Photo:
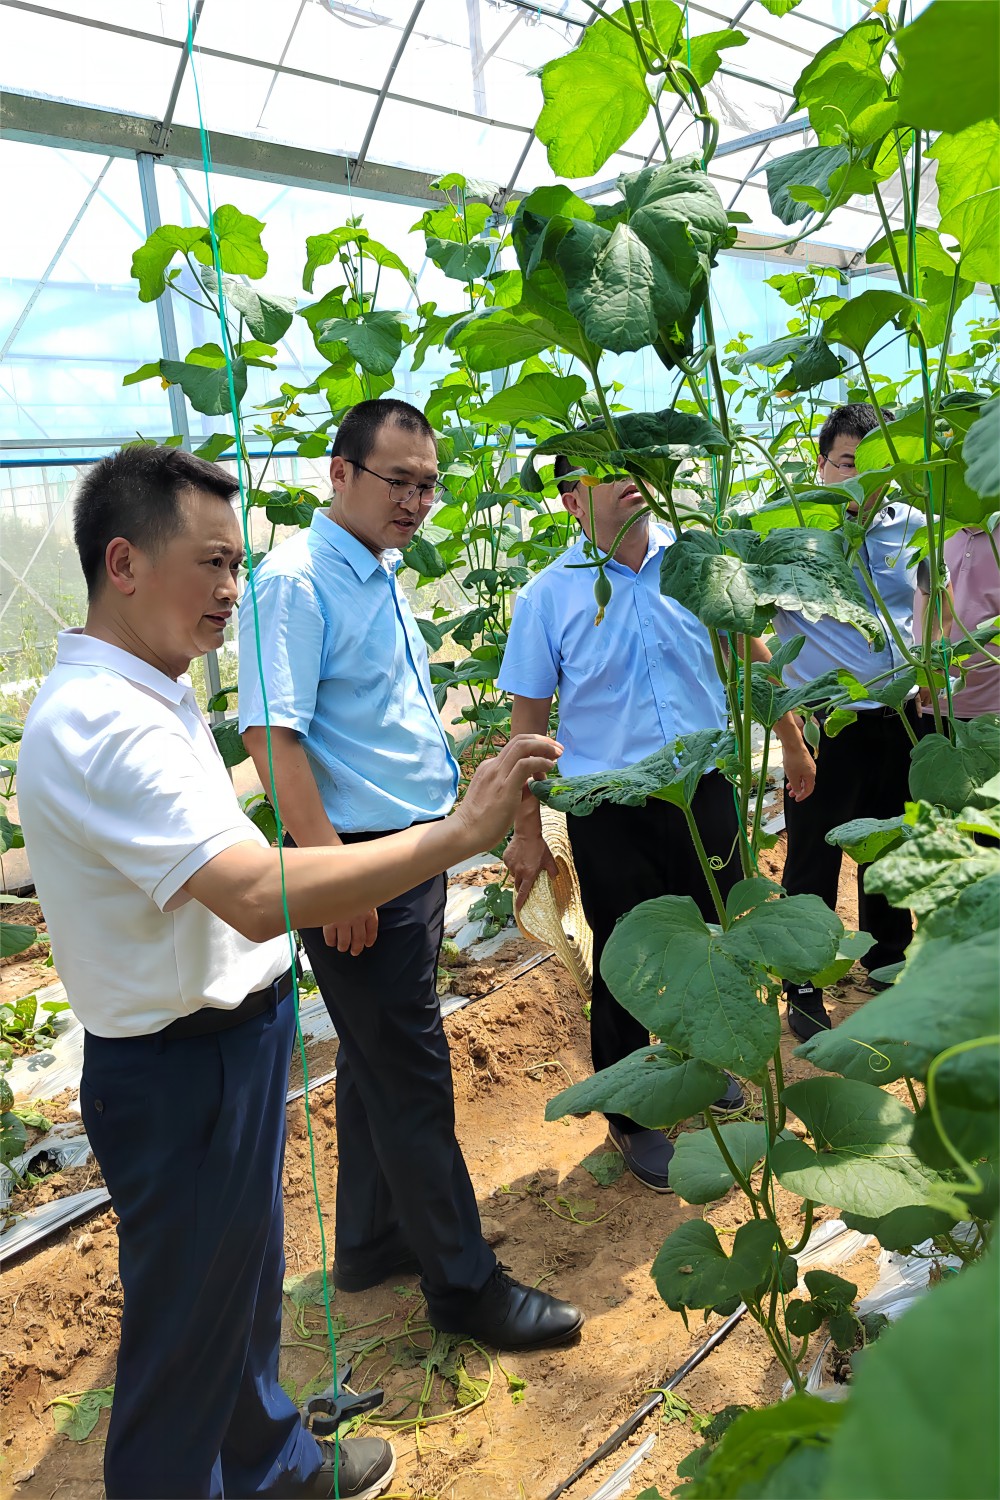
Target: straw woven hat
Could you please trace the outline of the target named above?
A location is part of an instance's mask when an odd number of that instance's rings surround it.
[[[585,918],[564,815],[547,806],[541,808],[542,833],[555,861],[558,873],[554,881],[547,871],[542,870],[516,916],[518,927],[526,937],[552,948],[573,979],[584,999],[590,1001],[593,969],[593,934]]]

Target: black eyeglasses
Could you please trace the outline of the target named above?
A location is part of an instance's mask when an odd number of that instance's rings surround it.
[[[356,470],[364,472],[378,478],[389,486],[389,497],[391,502],[407,503],[416,495],[421,504],[433,502],[443,494],[444,488],[440,483],[422,484],[396,480],[378,473],[365,465],[352,460],[348,460]]]

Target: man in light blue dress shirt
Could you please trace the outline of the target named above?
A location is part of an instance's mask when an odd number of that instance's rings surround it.
[[[572,776],[627,767],[696,730],[726,727],[726,700],[706,629],[689,611],[660,591],[660,562],[673,534],[643,516],[633,522],[606,569],[613,590],[602,623],[595,626],[594,571],[584,567],[591,503],[578,480],[561,480],[562,503],[578,520],[585,535],[520,590],[497,683],[513,695],[512,731],[548,722],[553,695],[559,694],[560,773]],[[585,913],[594,935],[594,972],[591,1006],[591,1044],[595,1071],[607,1067],[649,1043],[648,1031],[618,1004],[600,973],[600,957],[618,919],[642,901],[666,895],[692,895],[707,921],[718,919],[680,808],[652,799],[643,808],[601,804],[587,816],[566,819]],[[741,876],[733,787],[715,770],[702,777],[692,808],[708,855],[722,861],[715,874],[724,896]],[[642,1129],[625,1116],[610,1115],[608,1133],[634,1176],[653,1191],[669,1191],[669,1164],[674,1149],[662,1132]],[[542,835],[538,802],[526,798],[515,820],[515,833],[504,858],[515,880],[518,905],[524,899],[541,869],[557,872]],[[631,479],[623,477],[593,487],[594,539],[603,554],[645,502]],[[788,715],[777,729],[785,752],[785,772],[797,795],[809,796],[813,766],[797,726]],[[734,1080],[716,1110],[722,1114],[743,1107],[743,1092]],[[557,480],[573,469],[561,456],[554,467]],[[766,651],[755,641],[754,654],[766,659]]]
[[[782,883],[788,894],[814,893],[835,910],[842,859],[841,849],[826,842],[826,833],[841,823],[860,817],[889,818],[902,814],[907,797],[911,740],[897,711],[863,697],[849,704],[858,718],[832,738],[824,734],[817,758],[815,791],[806,803],[785,796],[787,851]],[[813,623],[800,613],[778,612],[772,625],[783,642],[802,635],[806,642],[783,676],[789,686],[799,685],[831,670],[846,669],[861,682],[887,687],[906,664],[898,640],[911,645],[915,570],[906,566],[915,532],[923,523],[923,514],[890,497],[869,522],[854,574],[870,612],[881,624],[886,644],[878,651],[856,628],[826,616]],[[879,424],[873,406],[854,404],[834,410],[825,422],[819,437],[819,478],[824,485],[855,477],[855,453],[862,439]],[[913,933],[911,914],[864,890],[865,865],[857,870],[859,927],[876,938],[864,961],[870,971],[900,962]],[[831,1025],[820,990],[786,981],[787,1020],[793,1034],[803,1041]],[[915,688],[904,710],[914,732],[919,724]],[[882,603],[872,593],[867,580],[872,579]]]
[[[255,573],[254,599],[246,595],[240,614],[240,725],[265,789],[271,786],[267,727],[269,723],[274,784],[284,825],[296,845],[358,842],[446,817],[456,798],[459,773],[434,703],[425,645],[396,577],[400,550],[411,542],[439,490],[436,442],[424,415],[404,402],[386,399],[356,405],[340,423],[331,458],[332,499],[328,511],[315,513],[310,528],[271,551]],[[359,912],[349,921],[301,931],[307,955],[338,1034],[337,1131],[339,1153],[333,1281],[344,1291],[360,1291],[408,1271],[419,1271],[433,1326],[508,1348],[542,1347],[565,1343],[584,1322],[577,1308],[508,1277],[483,1238],[473,1186],[455,1135],[451,1066],[435,986],[443,927],[447,878],[439,875],[378,908]]]

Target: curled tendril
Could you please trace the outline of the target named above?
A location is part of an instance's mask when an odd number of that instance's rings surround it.
[[[725,861],[718,855],[713,855],[709,857],[709,866],[714,871],[719,871],[723,869],[725,865]]]
[[[937,1095],[937,1074],[944,1063],[966,1052],[1000,1045],[1000,1034],[970,1040],[946,1049],[935,1058],[928,1069],[926,1084],[927,1106],[936,1131],[946,1151],[966,1177],[966,1183],[954,1186],[952,1190],[959,1203],[965,1197],[981,1193],[983,1189],[983,1179],[973,1164],[967,1160],[949,1136],[944,1126]]]
[[[871,1045],[852,1037],[858,1047],[864,1048],[873,1055],[869,1060],[869,1066],[875,1073],[883,1073],[892,1067],[891,1059],[887,1055]]]

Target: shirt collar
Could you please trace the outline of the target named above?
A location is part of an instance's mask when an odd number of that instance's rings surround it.
[[[154,693],[169,702],[179,705],[186,699],[194,700],[190,683],[184,679],[174,680],[131,652],[74,628],[59,632],[57,640],[57,662],[62,665],[93,667],[112,672]]]
[[[367,581],[377,570],[395,572],[401,559],[400,554],[394,551],[385,553],[381,559],[371,552],[367,547],[348,531],[335,522],[323,511],[315,510],[310,525],[310,531],[316,541],[331,547],[345,559],[361,582]]]

